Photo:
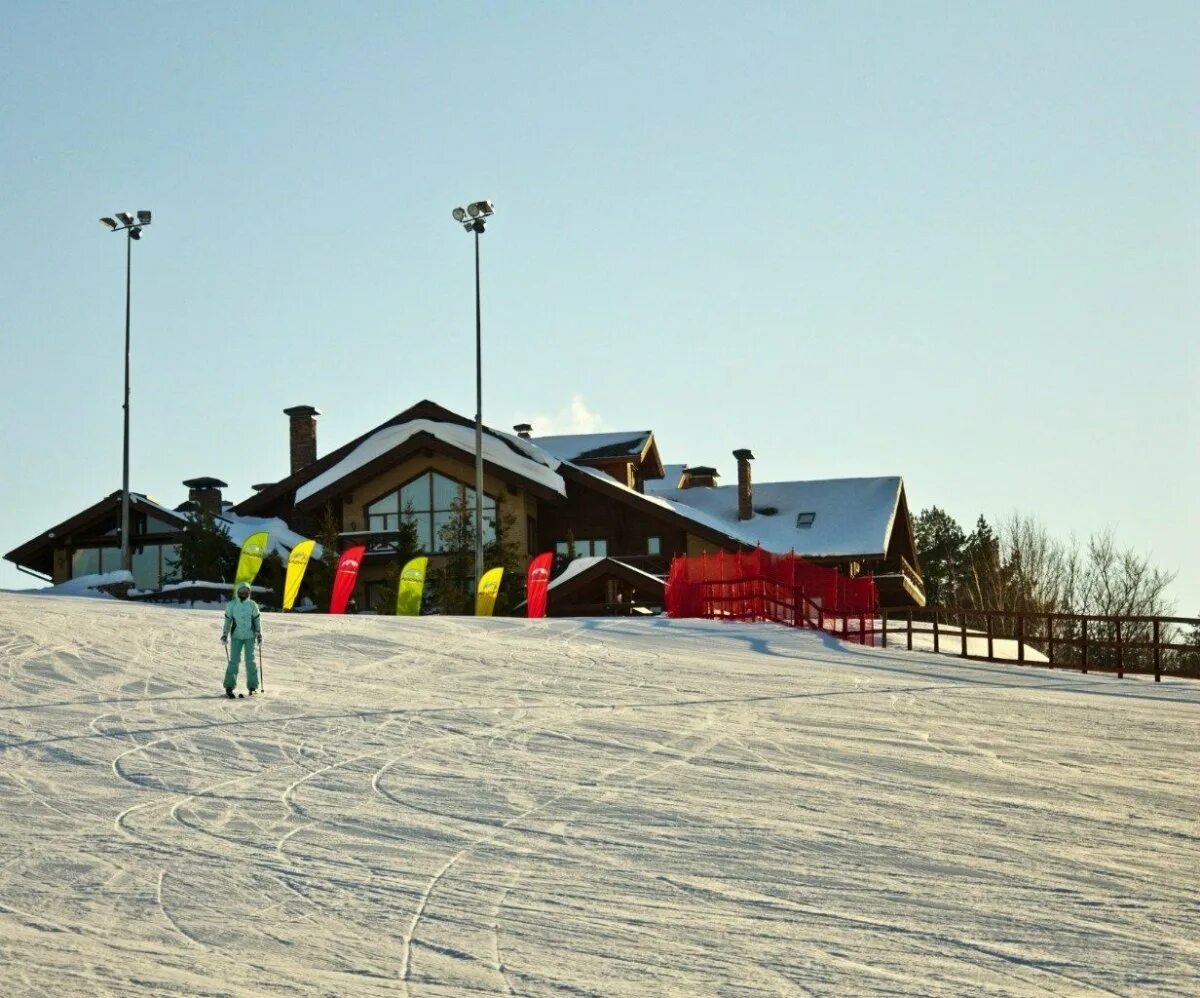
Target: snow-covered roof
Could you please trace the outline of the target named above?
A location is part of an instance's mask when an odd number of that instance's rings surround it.
[[[576,434],[532,438],[531,442],[559,460],[576,461],[626,457],[635,458],[641,455],[651,436],[651,430],[625,431],[592,434]]]
[[[241,516],[226,510],[218,519],[228,530],[231,541],[240,548],[252,534],[264,531],[268,533],[268,544],[264,554],[278,553],[285,563],[293,547],[307,538],[291,530],[282,519],[246,516]],[[318,543],[313,549],[313,557],[320,558],[323,552],[322,546]]]
[[[590,556],[586,557],[578,557],[572,560],[564,571],[550,582],[549,590],[585,572],[601,562],[609,561],[619,564],[625,569],[640,576],[644,576],[648,582],[658,585],[662,585],[662,579],[628,564],[619,559],[602,556]]]
[[[660,480],[647,480],[644,484],[645,491],[656,495],[665,492],[670,492],[678,489],[686,464],[664,464],[664,478]]]
[[[791,551],[806,557],[884,556],[890,539],[902,484],[900,476],[753,484],[754,516],[748,520],[738,521],[737,485],[660,491],[652,498],[667,502],[685,517],[690,509],[701,515],[704,523],[746,543],[780,553]]]
[[[341,460],[297,489],[295,499],[298,504],[344,478],[419,433],[427,433],[453,446],[471,453],[475,451],[475,428],[454,423],[424,419],[416,419],[398,425],[386,426],[371,434]],[[525,440],[489,429],[483,434],[483,456],[486,461],[521,475],[565,496],[565,484],[557,472],[558,460]]]

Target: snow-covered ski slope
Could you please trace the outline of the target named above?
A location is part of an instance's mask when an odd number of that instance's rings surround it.
[[[544,621],[267,615],[264,699],[224,700],[218,614],[75,598],[0,595],[0,995],[501,995],[1196,994],[1200,983],[1200,683],[1125,680],[859,648],[771,625],[621,619]]]

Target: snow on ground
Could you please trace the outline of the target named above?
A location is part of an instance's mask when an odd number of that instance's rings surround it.
[[[776,626],[654,619],[554,620],[266,616],[265,698],[229,702],[220,696],[219,613],[80,599],[0,594],[0,648],[7,682],[0,708],[0,994],[58,994],[405,995],[1194,994],[1200,975],[1200,827],[1197,822],[1199,683],[1116,679],[852,646]]]

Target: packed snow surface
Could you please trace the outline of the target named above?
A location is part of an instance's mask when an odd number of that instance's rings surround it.
[[[265,697],[227,702],[220,693],[220,614],[95,600],[0,594],[0,642],[7,679],[0,709],[0,994],[58,994],[410,995],[1195,994],[1200,974],[1200,829],[1197,822],[1199,683],[1133,680],[861,648],[777,626],[649,619],[558,620],[265,616]]]

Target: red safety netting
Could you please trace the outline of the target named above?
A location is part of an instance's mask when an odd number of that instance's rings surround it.
[[[751,552],[676,557],[672,561],[666,585],[665,610],[669,616],[752,621],[773,621],[791,626],[821,629],[858,643],[873,644],[874,622],[877,600],[875,582],[869,577],[845,578],[836,569],[818,566],[795,555],[774,555],[759,548]]]

